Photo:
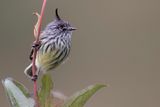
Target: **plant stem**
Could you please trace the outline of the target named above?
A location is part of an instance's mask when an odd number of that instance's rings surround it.
[[[41,32],[42,19],[43,17],[46,4],[46,1],[48,0],[43,0],[43,4],[41,10],[40,19],[37,20],[39,20],[38,25],[37,33],[36,34],[38,35],[35,35],[35,40],[36,38],[35,43],[36,44],[40,43],[39,42],[40,30]],[[37,48],[34,48],[33,50],[33,54],[32,65],[33,63],[32,68],[32,74],[35,75],[36,73],[36,68],[35,63],[37,52],[38,51]],[[37,92],[37,82],[35,79],[34,83],[34,87],[33,85],[34,91],[34,97],[36,105],[36,107],[40,107],[39,104]]]

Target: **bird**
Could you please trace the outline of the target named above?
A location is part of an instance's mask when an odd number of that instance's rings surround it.
[[[71,37],[74,30],[76,30],[76,28],[72,26],[71,25],[69,22],[62,19],[60,17],[58,13],[58,8],[56,8],[55,12],[55,16],[56,18],[46,26],[44,30],[40,33],[40,39],[39,37],[40,45],[38,45],[38,49],[35,61],[36,71],[35,75],[32,74],[32,62],[24,71],[24,72],[30,79],[35,80],[37,79],[40,72],[46,72],[50,71],[54,69],[58,66],[63,62],[65,61],[65,60],[69,55],[71,48]],[[32,59],[33,49],[33,47],[30,56],[31,61]]]

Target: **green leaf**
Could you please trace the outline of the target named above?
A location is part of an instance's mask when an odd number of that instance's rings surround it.
[[[24,95],[28,98],[30,97],[30,94],[25,86],[17,81],[12,79],[12,82],[22,91]]]
[[[76,93],[67,100],[62,107],[83,107],[84,105],[90,97],[100,89],[104,87],[105,87],[105,85],[95,84],[97,85],[92,85],[88,87],[87,88],[80,91]]]
[[[39,92],[39,96],[40,102],[41,107],[51,107],[53,104],[52,99],[53,101],[53,97],[51,93],[51,92],[53,88],[53,82],[51,76],[52,75],[50,75],[46,73],[47,74],[44,74],[41,80],[41,84],[42,84],[41,88]]]
[[[24,86],[25,85],[23,85],[17,81],[10,78],[7,78],[3,81],[2,79],[2,83],[4,87],[5,91],[6,92],[12,107],[34,107],[35,104],[34,99],[33,99],[29,96],[29,92],[27,90]]]

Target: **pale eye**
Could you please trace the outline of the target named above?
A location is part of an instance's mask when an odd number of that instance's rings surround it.
[[[58,29],[65,31],[67,30],[66,26],[63,24],[62,24],[58,26]]]
[[[59,25],[59,29],[63,29],[65,27],[62,23],[62,25]]]

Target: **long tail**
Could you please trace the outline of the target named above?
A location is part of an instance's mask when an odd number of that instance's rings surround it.
[[[24,71],[24,72],[27,76],[28,77],[32,79],[33,76],[32,71],[32,62]],[[38,75],[39,71],[38,69],[36,72],[36,75]]]

